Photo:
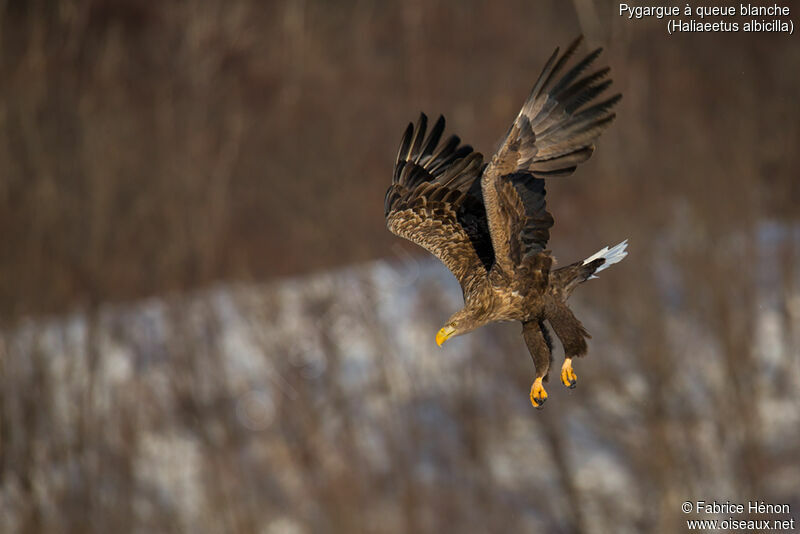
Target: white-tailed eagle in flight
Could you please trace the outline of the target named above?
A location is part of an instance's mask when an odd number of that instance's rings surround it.
[[[561,56],[558,49],[551,56],[496,154],[485,164],[482,156],[454,135],[442,142],[445,120],[440,116],[427,134],[427,117],[422,113],[416,125],[409,124],[402,138],[391,184],[384,199],[388,230],[427,249],[449,268],[461,284],[465,307],[451,316],[435,337],[439,346],[449,338],[466,333],[493,321],[521,321],[523,336],[535,363],[536,376],[529,395],[533,405],[540,408],[548,396],[541,382],[547,379],[552,357],[552,344],[545,323],[549,324],[564,346],[565,358],[561,371],[561,382],[572,389],[578,380],[572,367],[572,359],[586,354],[588,334],[566,303],[575,287],[626,256],[626,241],[565,267],[554,269],[554,258],[546,248],[553,219],[545,204],[545,180],[569,175],[593,154],[595,140],[616,116],[610,111],[622,96],[601,97],[612,81],[607,79],[608,67],[586,74],[601,50],[595,50],[569,68],[568,64],[582,39],[578,37]]]

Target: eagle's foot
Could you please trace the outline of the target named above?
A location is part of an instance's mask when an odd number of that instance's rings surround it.
[[[542,377],[537,377],[533,383],[531,388],[530,397],[532,405],[537,409],[541,409],[548,396],[542,384]]]
[[[564,386],[571,389],[575,389],[577,382],[577,377],[572,367],[572,358],[565,358],[561,371],[561,380]]]

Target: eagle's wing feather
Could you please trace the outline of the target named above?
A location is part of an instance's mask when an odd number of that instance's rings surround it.
[[[485,277],[494,260],[493,252],[481,195],[479,178],[482,168],[482,155],[473,151],[470,146],[460,145],[459,137],[453,136],[439,144],[444,128],[444,117],[439,117],[426,140],[427,117],[422,113],[416,126],[409,124],[401,141],[392,181],[385,198],[386,223],[390,231],[423,247],[443,262],[454,274],[464,289],[476,277]]]
[[[605,68],[584,76],[584,72],[599,55],[602,49],[594,51],[558,77],[582,40],[578,37],[560,57],[558,48],[551,56],[509,131],[502,145],[484,171],[481,181],[488,222],[497,264],[502,271],[512,273],[520,268],[549,269],[550,263],[539,256],[548,255],[546,248],[553,219],[546,209],[544,178],[568,175],[591,156],[594,149],[593,142],[615,117],[610,108],[620,100],[619,94],[588,107],[584,107],[607,89],[612,81],[604,80],[610,69]]]

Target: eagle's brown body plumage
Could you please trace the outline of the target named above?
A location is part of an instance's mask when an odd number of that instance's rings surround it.
[[[580,42],[578,38],[560,57],[557,49],[550,58],[497,153],[484,165],[482,155],[453,135],[441,144],[445,118],[440,116],[427,135],[427,117],[422,113],[416,126],[409,124],[402,138],[392,181],[385,198],[387,226],[393,233],[419,244],[440,259],[453,273],[461,285],[466,306],[452,316],[436,337],[439,343],[494,321],[517,320],[523,324],[523,335],[535,363],[536,379],[530,395],[534,406],[540,407],[547,397],[541,382],[548,377],[552,348],[545,322],[549,324],[564,346],[566,359],[561,378],[565,385],[573,388],[576,378],[571,367],[571,358],[585,354],[587,333],[565,302],[577,285],[625,256],[625,243],[601,251],[589,259],[551,271],[554,261],[546,247],[553,220],[545,205],[545,178],[569,175],[593,154],[595,140],[615,116],[609,110],[620,98],[619,94],[596,103],[592,103],[610,84],[607,67],[585,76],[583,73],[600,53],[597,49],[565,72],[566,64]]]

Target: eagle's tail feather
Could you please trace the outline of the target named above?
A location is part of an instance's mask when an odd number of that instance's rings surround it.
[[[603,263],[597,267],[587,279],[597,278],[596,274],[621,261],[627,256],[627,247],[628,241],[627,239],[611,248],[607,246],[583,261],[582,265],[586,265],[598,259],[604,259]]]

